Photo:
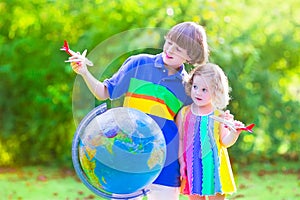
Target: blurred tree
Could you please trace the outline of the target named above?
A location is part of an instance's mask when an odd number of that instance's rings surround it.
[[[114,35],[133,28],[158,27],[168,29],[175,24],[184,21],[194,21],[206,26],[211,52],[211,61],[223,67],[229,77],[232,88],[232,101],[229,107],[238,119],[246,123],[254,122],[257,124],[254,135],[243,133],[235,146],[229,149],[235,158],[247,162],[255,156],[265,155],[269,160],[278,155],[298,156],[300,152],[298,142],[300,138],[299,117],[299,103],[300,63],[298,53],[300,49],[299,21],[300,17],[298,0],[289,0],[283,4],[279,0],[267,1],[249,1],[184,0],[179,2],[163,0],[150,2],[142,0],[112,1],[99,0],[95,1],[53,1],[37,0],[27,1],[14,0],[0,2],[0,73],[1,77],[0,81],[0,165],[53,163],[70,164],[71,143],[75,129],[72,110],[72,92],[75,75],[68,64],[63,62],[68,56],[59,51],[64,39],[68,40],[74,50],[92,49]],[[113,73],[127,56],[140,50],[122,56],[112,62],[109,74]],[[114,51],[118,48],[126,48],[111,45],[106,48]]]

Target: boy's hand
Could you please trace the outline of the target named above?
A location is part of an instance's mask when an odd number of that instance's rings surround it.
[[[87,66],[83,63],[79,62],[71,62],[70,64],[74,72],[76,72],[78,74],[83,75],[85,74],[87,70]]]
[[[85,57],[86,53],[86,49],[82,54],[82,55],[78,52],[70,57],[69,58],[66,62],[70,62],[73,70],[78,74],[82,75],[86,73],[87,69],[87,65],[92,66],[94,64]]]

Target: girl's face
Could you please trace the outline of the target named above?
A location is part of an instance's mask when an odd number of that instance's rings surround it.
[[[178,69],[182,64],[188,60],[191,60],[187,53],[187,50],[180,47],[170,39],[166,38],[165,43],[163,47],[163,60],[165,64],[166,65],[174,69]]]
[[[211,95],[208,89],[208,87],[204,78],[198,75],[195,75],[193,78],[193,82],[191,90],[191,97],[194,103],[195,104],[200,107],[212,108],[212,100]]]

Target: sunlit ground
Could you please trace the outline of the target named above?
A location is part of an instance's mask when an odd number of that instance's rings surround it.
[[[29,200],[41,200],[82,199],[101,199],[88,190],[78,179],[73,169],[62,169],[54,167],[27,167],[23,168],[0,168],[0,187],[1,199],[5,199],[12,200],[16,199]],[[241,169],[235,171],[236,182],[238,189],[237,193],[227,197],[229,199],[254,200],[264,200],[268,199],[277,200],[292,200],[300,199],[300,166],[299,162],[285,162],[283,161],[277,164],[263,163],[258,163],[247,166],[237,166]],[[181,196],[181,200],[187,199],[185,196]]]

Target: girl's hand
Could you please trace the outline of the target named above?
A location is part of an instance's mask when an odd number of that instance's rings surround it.
[[[234,122],[234,117],[230,112],[229,110],[226,110],[224,113],[220,114],[220,117],[224,119],[231,124],[232,123]],[[225,123],[224,126],[225,128],[229,128]]]
[[[245,127],[245,126],[241,121],[235,120],[234,121],[234,116],[231,114],[229,110],[226,110],[223,114],[219,115],[231,124],[231,128],[232,130],[230,131],[235,130],[234,132],[239,135],[240,134],[242,130],[241,128]],[[230,125],[223,124],[225,128],[229,128],[230,129],[228,126]]]
[[[242,128],[246,127],[245,126],[244,123],[240,122],[242,121],[235,120],[233,121],[236,132],[238,135],[242,132]]]
[[[228,121],[233,121],[234,117],[230,112],[231,111],[227,110],[225,112],[220,115],[220,117],[221,117]]]

